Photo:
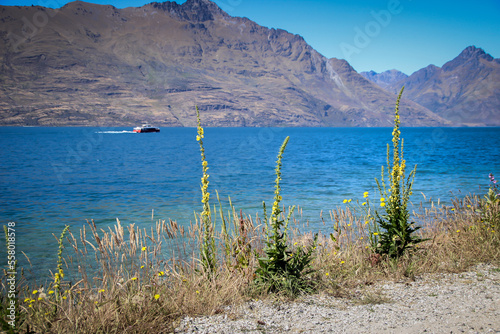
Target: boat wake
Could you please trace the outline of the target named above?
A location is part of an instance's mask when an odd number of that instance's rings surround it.
[[[122,130],[124,131],[98,131],[95,133],[106,134],[120,134],[131,133],[135,133],[132,131]]]

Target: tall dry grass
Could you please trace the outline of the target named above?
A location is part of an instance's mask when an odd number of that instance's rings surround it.
[[[107,230],[98,229],[92,221],[75,233],[69,230],[64,243],[64,277],[61,281],[61,300],[56,300],[51,281],[45,286],[27,286],[19,292],[19,306],[22,322],[19,332],[52,333],[159,333],[172,331],[181,317],[188,315],[192,316],[225,312],[225,305],[242,303],[252,298],[267,298],[254,288],[254,274],[257,264],[256,257],[263,255],[265,240],[261,219],[247,216],[233,207],[225,214],[214,207],[214,211],[226,228],[215,233],[219,256],[216,274],[208,273],[200,262],[198,249],[202,236],[201,222],[195,222],[188,228],[181,227],[176,222],[159,220],[150,229],[140,229],[133,225],[123,227],[119,221]],[[373,252],[368,239],[369,230],[365,216],[348,207],[330,210],[330,220],[325,221],[324,233],[319,235],[312,265],[318,292],[342,296],[349,295],[350,288],[380,280],[411,280],[417,275],[428,272],[457,272],[465,270],[474,264],[487,262],[500,265],[500,231],[498,219],[500,210],[499,201],[487,206],[484,200],[475,195],[453,200],[453,206],[431,204],[415,213],[422,226],[418,233],[426,240],[416,250],[397,259],[383,258]],[[294,220],[295,225],[288,244],[291,249],[312,244],[313,233],[298,233],[299,222]]]

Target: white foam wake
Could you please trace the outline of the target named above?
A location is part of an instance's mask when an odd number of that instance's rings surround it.
[[[122,131],[98,131],[95,133],[99,133],[104,134],[102,133],[109,134],[118,134],[131,133],[135,133],[132,131],[124,130]]]

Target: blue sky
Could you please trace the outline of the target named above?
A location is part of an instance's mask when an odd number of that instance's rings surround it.
[[[496,58],[500,58],[500,0],[488,0],[467,1],[459,0],[284,0],[214,0],[221,8],[233,16],[245,16],[263,26],[285,29],[290,32],[303,36],[308,43],[324,56],[347,59],[352,66],[358,71],[374,70],[380,72],[394,68],[409,74],[430,64],[441,66],[458,55],[467,46],[474,45],[481,48]],[[70,1],[62,0],[0,0],[1,5],[40,5],[48,7],[59,7]],[[86,2],[114,5],[119,8],[130,7],[139,7],[152,1],[136,0],[90,0]],[[178,0],[179,4],[186,0]]]

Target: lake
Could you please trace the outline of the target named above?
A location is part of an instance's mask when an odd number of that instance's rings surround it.
[[[158,219],[171,219],[186,227],[194,218],[194,212],[202,211],[200,184],[202,171],[196,128],[162,128],[160,133],[135,134],[129,128],[47,127],[0,127],[0,146],[2,161],[0,167],[0,223],[16,222],[16,249],[21,266],[28,266],[21,251],[30,257],[34,273],[43,276],[56,267],[57,243],[53,234],[58,236],[67,224],[75,234],[90,218],[101,228],[112,225],[118,217],[124,226],[133,223],[140,227],[149,227]],[[236,209],[253,216],[257,213],[262,217],[262,200],[271,206],[273,201],[276,156],[285,136],[291,136],[283,158],[282,193],[284,205],[298,205],[302,210],[301,222],[309,221],[309,229],[329,233],[332,226],[321,224],[320,214],[342,205],[344,199],[361,199],[365,190],[378,199],[375,178],[380,178],[381,165],[386,165],[386,145],[391,142],[392,128],[206,128],[204,142],[210,177],[211,204],[216,204],[215,189],[219,192],[226,210],[229,195]],[[417,204],[423,199],[421,193],[449,204],[452,196],[470,193],[484,194],[489,186],[488,173],[500,176],[500,128],[402,128],[408,169],[418,164],[412,201]],[[0,257],[5,260],[5,245],[1,242]]]

